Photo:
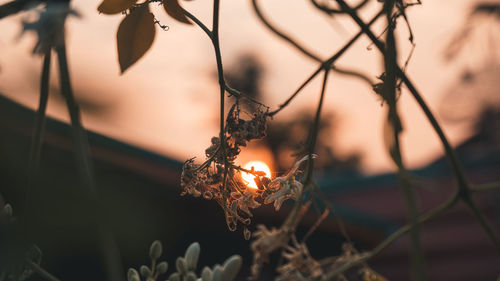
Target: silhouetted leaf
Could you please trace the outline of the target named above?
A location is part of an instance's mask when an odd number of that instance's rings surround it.
[[[186,16],[183,11],[179,3],[179,0],[162,0],[163,6],[167,14],[176,20],[183,23],[188,24],[192,24]]]
[[[116,14],[126,10],[133,6],[136,2],[136,0],[103,0],[103,2],[99,5],[98,10],[100,12],[106,14]]]
[[[149,12],[149,8],[145,6],[143,7],[139,7],[135,9],[128,15],[124,19],[120,24],[117,34],[117,44],[120,68],[122,73],[141,58],[151,47],[155,36],[155,26],[153,14]]]

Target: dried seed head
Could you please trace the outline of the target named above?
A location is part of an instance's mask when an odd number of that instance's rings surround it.
[[[150,248],[150,250],[149,254],[151,259],[153,260],[157,260],[162,254],[162,245],[160,241],[159,240],[155,240],[152,244]]]
[[[243,230],[244,234],[244,238],[245,240],[249,240],[251,237],[251,231],[246,227],[244,227],[244,232]]]

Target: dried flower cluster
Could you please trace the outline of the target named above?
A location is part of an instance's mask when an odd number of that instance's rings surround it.
[[[240,151],[240,147],[245,146],[249,141],[262,138],[266,135],[266,124],[269,116],[267,111],[257,110],[250,120],[240,119],[240,109],[237,102],[231,108],[228,114],[223,138],[225,142],[221,144],[221,137],[212,137],[210,146],[205,150],[207,159],[203,164],[196,164],[192,158],[184,163],[181,179],[181,185],[183,189],[182,196],[187,194],[198,197],[202,196],[206,200],[215,200],[224,210],[228,228],[232,231],[236,230],[238,221],[246,225],[250,225],[252,214],[251,210],[265,204],[274,203],[275,210],[279,210],[284,201],[288,199],[296,199],[302,190],[302,184],[294,178],[300,171],[299,166],[309,158],[305,157],[296,163],[294,167],[285,175],[272,180],[266,176],[263,171],[247,170],[233,164]],[[241,171],[254,175],[258,189],[250,189],[241,176]],[[245,228],[245,238],[250,239],[250,232]]]

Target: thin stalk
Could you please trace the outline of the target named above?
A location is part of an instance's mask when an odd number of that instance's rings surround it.
[[[61,87],[61,91],[66,101],[70,117],[75,145],[75,156],[80,177],[83,184],[88,190],[97,208],[97,212],[100,216],[97,219],[100,246],[107,272],[107,280],[116,281],[122,280],[122,269],[121,260],[118,248],[106,221],[107,215],[103,210],[102,205],[98,199],[94,176],[90,158],[90,152],[87,135],[81,124],[81,118],[79,106],[74,98],[70,78],[65,45],[64,42],[55,48],[58,58]]]
[[[412,226],[411,224],[407,224],[396,231],[383,241],[376,247],[372,251],[365,253],[361,254],[359,258],[351,262],[346,263],[332,271],[327,273],[321,280],[324,281],[334,280],[338,275],[343,273],[348,270],[364,263],[368,260],[374,257],[396,241],[401,237],[411,230]],[[445,202],[439,206],[419,216],[418,223],[421,224],[453,207],[459,200],[458,192],[453,195]]]
[[[411,243],[411,278],[415,281],[423,281],[425,278],[425,271],[423,255],[421,247],[418,220],[418,212],[415,195],[409,183],[405,166],[402,158],[399,135],[402,129],[400,119],[398,114],[396,98],[397,76],[396,70],[397,66],[397,47],[394,32],[394,26],[392,23],[392,13],[394,5],[394,1],[387,0],[384,5],[386,13],[388,27],[386,41],[386,46],[384,60],[386,76],[384,88],[386,92],[387,102],[389,106],[388,117],[387,121],[391,124],[394,141],[394,146],[389,148],[391,156],[398,168],[398,178],[404,194],[407,205],[408,213],[412,227],[410,231]]]
[[[423,111],[442,142],[447,158],[451,164],[453,171],[458,182],[458,193],[461,199],[464,200],[471,209],[483,228],[497,248],[500,252],[500,243],[497,236],[488,222],[479,212],[477,207],[470,197],[470,191],[463,169],[458,160],[442,129],[420,94],[404,72],[397,65],[397,74],[405,84]],[[383,55],[385,55],[385,51],[384,44],[378,40],[378,39],[370,29],[368,25],[361,20],[356,11],[351,8],[344,0],[336,0],[342,9],[346,10],[353,19],[363,31],[372,41]],[[474,204],[474,208],[470,207]]]
[[[49,93],[50,68],[51,58],[51,49],[44,56],[44,60],[42,68],[39,105],[36,113],[35,122],[30,151],[28,166],[28,174],[27,178],[28,182],[25,197],[24,210],[29,207],[30,194],[33,187],[34,178],[37,176],[40,163],[41,148],[42,148],[45,119]]]
[[[354,36],[338,51],[325,61],[321,63],[321,64],[299,87],[285,102],[280,105],[278,109],[269,113],[271,117],[278,113],[290,103],[300,92],[305,86],[313,80],[315,76],[319,74],[323,69],[330,68],[334,63],[338,59],[350,48],[363,33],[362,29]],[[370,25],[374,23],[380,16],[384,14],[384,12],[382,9],[369,23]]]
[[[311,139],[308,145],[308,152],[309,154],[308,165],[302,190],[297,199],[292,210],[289,214],[282,226],[282,228],[290,232],[294,226],[293,225],[296,220],[305,193],[305,189],[310,185],[312,180],[313,160],[312,155],[314,152],[316,145],[316,139],[318,132],[322,106],[323,106],[326,89],[329,67],[325,69],[321,92],[319,101],[315,116],[314,122],[311,128]]]
[[[494,245],[498,252],[500,252],[500,243],[498,240],[495,232],[487,220],[484,214],[479,210],[477,206],[472,200],[472,198],[466,198],[468,199],[463,199],[463,200],[467,206],[471,209],[481,225],[489,237],[491,241],[493,241]]]
[[[491,183],[482,184],[471,187],[471,191],[474,192],[490,191],[491,190],[500,189],[500,182],[489,182]]]
[[[45,279],[51,281],[58,281],[60,280],[34,262],[27,260],[25,262],[27,266],[29,266],[32,270]]]
[[[264,15],[256,0],[252,0],[252,5],[255,13],[262,23],[271,31],[276,35],[282,39],[296,48],[296,49],[309,58],[318,62],[324,61],[316,54],[315,54],[283,31],[279,29],[270,22]],[[331,65],[331,69],[336,72],[340,74],[351,76],[358,78],[366,82],[371,86],[374,82],[366,75],[360,72],[351,69],[341,68],[337,66]],[[382,11],[379,16],[383,14]]]
[[[213,32],[209,30],[207,26],[202,23],[199,19],[188,11],[182,8],[185,15],[198,25],[207,35],[212,41],[213,34],[211,33]]]

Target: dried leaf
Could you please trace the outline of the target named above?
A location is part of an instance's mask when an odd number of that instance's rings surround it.
[[[118,29],[117,36],[117,43],[119,62],[122,73],[141,58],[151,47],[155,36],[155,26],[153,14],[149,12],[149,8],[147,6],[143,7],[139,7],[135,9],[128,15],[125,18],[121,23]]]
[[[136,0],[103,0],[103,2],[99,5],[98,10],[100,12],[106,14],[116,14],[126,10],[133,6],[136,2]]]
[[[163,6],[167,14],[176,20],[183,23],[188,24],[192,24],[184,13],[182,8],[179,3],[179,0],[162,0]]]

